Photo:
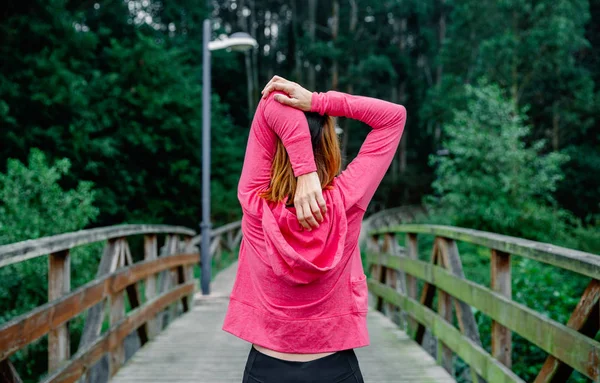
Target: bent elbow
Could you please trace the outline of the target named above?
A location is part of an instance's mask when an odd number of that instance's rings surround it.
[[[406,117],[407,113],[406,108],[402,105],[398,104],[396,110],[394,121],[397,126],[403,127],[406,120]]]

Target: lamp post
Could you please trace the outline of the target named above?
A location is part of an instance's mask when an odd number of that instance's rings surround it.
[[[235,33],[228,37],[210,42],[211,34],[211,23],[209,19],[205,19],[203,26],[203,109],[202,132],[202,220],[200,225],[202,237],[201,244],[201,287],[203,295],[208,295],[210,291],[211,269],[210,238],[211,225],[210,218],[210,163],[211,157],[210,153],[211,123],[211,110],[210,105],[211,83],[211,67],[210,52],[214,50],[227,49],[239,51],[245,51],[257,47],[257,41],[247,33]]]

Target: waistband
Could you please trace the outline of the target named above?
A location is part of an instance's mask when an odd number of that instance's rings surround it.
[[[339,351],[324,357],[310,361],[303,362],[283,360],[261,353],[252,346],[246,367],[247,372],[256,378],[266,378],[276,373],[282,378],[284,376],[290,381],[294,381],[294,378],[301,379],[304,377],[315,377],[316,375],[324,381],[339,381],[359,371],[360,371],[357,358],[353,349]]]

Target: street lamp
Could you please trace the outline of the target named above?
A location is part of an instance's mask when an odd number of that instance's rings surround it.
[[[210,154],[211,120],[210,116],[211,72],[210,52],[214,50],[225,49],[229,49],[239,51],[245,51],[257,47],[259,43],[247,33],[235,33],[228,37],[213,41],[210,41],[211,35],[211,24],[209,19],[205,19],[203,26],[203,112],[202,135],[202,221],[200,225],[202,237],[201,244],[201,287],[203,296],[210,294],[211,266],[210,243],[210,232],[211,228],[210,217]]]

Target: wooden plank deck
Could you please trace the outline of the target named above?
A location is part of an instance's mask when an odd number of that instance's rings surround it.
[[[230,292],[232,287],[237,265],[235,264],[215,277],[212,287],[213,294],[209,297],[196,296],[194,308],[191,312],[174,321],[169,327],[135,354],[111,381],[115,383],[151,382],[240,383],[247,356],[250,349],[249,344],[221,330]],[[362,372],[367,383],[409,382],[454,382],[450,375],[435,363],[434,359],[401,331],[389,320],[379,312],[373,311],[368,314],[368,323],[371,339],[371,346],[356,350]]]

